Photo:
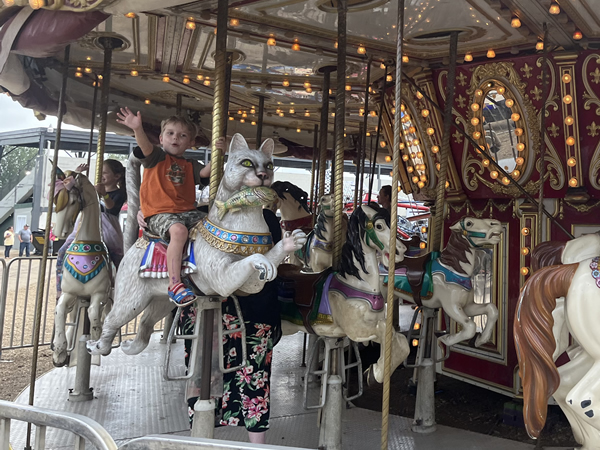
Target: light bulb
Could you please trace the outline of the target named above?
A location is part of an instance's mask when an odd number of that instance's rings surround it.
[[[464,61],[467,62],[469,62],[473,61],[473,57],[471,53],[466,53],[464,57]]]
[[[357,52],[360,54],[366,54],[366,49],[362,44],[357,48]]]
[[[185,27],[189,30],[194,30],[196,27],[196,23],[193,21],[187,21]]]
[[[569,180],[569,186],[572,187],[576,187],[578,186],[578,182],[577,178],[574,177]]]
[[[569,146],[573,146],[575,143],[575,139],[571,136],[569,136],[566,140],[566,144]]]
[[[521,22],[519,18],[515,16],[514,16],[511,21],[511,27],[516,28],[520,28],[521,26]]]
[[[564,123],[567,125],[573,125],[574,121],[574,118],[571,116],[567,116],[566,118],[565,116]]]
[[[563,97],[563,101],[565,104],[569,104],[572,103],[572,99],[573,100],[571,95],[566,95]]]
[[[495,58],[496,55],[494,50],[493,49],[489,49],[486,55],[487,57],[491,59],[491,58]]]
[[[571,167],[574,167],[576,164],[576,159],[572,157],[567,160],[567,165]]]
[[[515,122],[516,122],[520,119],[520,115],[518,113],[514,113],[511,115],[511,119]]]
[[[276,46],[276,42],[275,38],[271,37],[269,39],[268,37],[267,44],[269,46]]]
[[[566,73],[562,76],[562,81],[567,84],[571,82],[572,80],[572,78],[570,74]]]
[[[480,122],[479,118],[475,117],[474,116],[471,120],[471,124],[474,126],[477,126]]]
[[[544,49],[544,45],[543,41],[538,40],[536,44],[535,49],[539,51],[543,51]]]
[[[424,117],[425,118],[429,116],[430,112],[428,109],[424,109],[421,111],[422,117]]]
[[[574,40],[581,40],[583,37],[582,32],[578,30],[576,30],[573,34],[573,36],[572,36]]]
[[[556,2],[552,2],[552,3],[549,9],[550,14],[556,15],[560,14],[560,10],[561,11],[559,6]]]

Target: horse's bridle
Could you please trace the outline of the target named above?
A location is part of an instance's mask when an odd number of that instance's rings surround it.
[[[373,242],[380,250],[384,250],[385,246],[384,245],[379,239],[376,234],[373,221],[371,219],[367,219],[366,224],[365,222],[366,242],[368,246],[369,244],[369,239],[373,241]]]
[[[472,237],[475,238],[486,238],[486,233],[480,232],[467,231],[464,224],[465,218],[462,218],[460,222],[461,230],[462,228],[462,233],[461,233],[468,241],[473,247],[477,247],[477,248],[481,247],[481,246],[473,242]]]

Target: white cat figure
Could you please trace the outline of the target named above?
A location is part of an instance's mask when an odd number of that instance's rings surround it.
[[[168,279],[139,278],[138,274],[140,262],[146,249],[133,245],[123,259],[115,281],[114,307],[105,319],[101,338],[97,341],[88,341],[87,346],[90,353],[106,355],[110,353],[113,339],[120,328],[144,311],[136,338],[132,341],[124,341],[121,347],[126,354],[138,354],[147,346],[155,324],[173,309],[174,305],[168,300],[167,293]],[[264,254],[257,253],[247,256],[221,251],[207,242],[202,233],[198,233],[194,247],[197,272],[189,276],[204,294],[226,297],[234,293],[247,294],[260,292],[265,283],[274,279],[277,274],[277,267],[288,254],[299,249],[306,241],[306,236],[300,229],[285,235],[281,241]],[[274,144],[272,139],[267,139],[258,150],[250,150],[244,138],[239,134],[234,134],[230,145],[228,162],[215,199],[225,202],[236,192],[245,187],[270,186],[273,180],[273,169],[272,156]],[[235,212],[229,212],[219,221],[217,208],[213,205],[207,218],[213,226],[230,231],[258,235],[262,233],[268,234],[269,230],[264,220],[261,207],[247,207]],[[128,182],[128,199],[138,199],[137,192],[129,192],[140,188]],[[130,205],[131,210],[137,211],[139,205]],[[136,178],[128,175],[128,180]]]

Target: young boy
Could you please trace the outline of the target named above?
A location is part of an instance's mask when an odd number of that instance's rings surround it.
[[[196,210],[195,185],[203,183],[199,180],[210,176],[210,163],[205,167],[196,161],[184,159],[183,154],[193,143],[197,133],[195,125],[186,118],[174,116],[162,121],[160,140],[162,148],[153,146],[143,130],[141,113],[133,114],[129,108],[121,108],[117,121],[131,128],[134,132],[139,148],[134,151],[135,156],[141,159],[144,170],[143,180],[140,189],[140,199],[141,209],[150,232],[159,236],[168,242],[167,253],[167,267],[169,275],[169,283],[168,294],[170,299],[180,307],[193,303],[197,297],[181,281],[182,252],[188,237],[188,230],[205,215]]]

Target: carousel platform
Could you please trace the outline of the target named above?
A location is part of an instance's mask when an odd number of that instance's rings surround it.
[[[160,335],[156,332],[148,349],[138,356],[127,356],[118,349],[103,359],[101,366],[92,366],[91,384],[94,388],[94,400],[86,402],[69,402],[68,389],[74,385],[75,368],[54,369],[40,377],[36,385],[35,406],[83,414],[100,423],[119,445],[135,438],[150,434],[189,435],[184,382],[165,381],[162,376],[164,345],[160,343]],[[271,391],[272,397],[271,427],[267,439],[267,444],[317,449],[318,445],[317,411],[304,411],[302,394],[304,370],[301,366],[302,335],[284,337],[275,349]],[[421,435],[410,432],[411,419],[397,416],[390,416],[390,429],[389,448],[396,450],[507,450],[533,450],[534,446],[438,425],[436,433]],[[380,448],[381,413],[352,407],[343,412],[343,448],[349,450]],[[46,437],[47,449],[73,449],[74,436],[64,431],[49,429]],[[215,430],[215,438],[227,440],[247,442],[247,434],[243,427],[220,427]],[[12,425],[11,443],[14,450],[25,447],[26,424],[17,422]],[[26,404],[30,395],[27,388],[15,402]],[[309,403],[317,402],[318,390],[315,386],[309,394]],[[173,359],[183,361],[183,348],[178,346]],[[184,370],[183,363],[177,370]]]

